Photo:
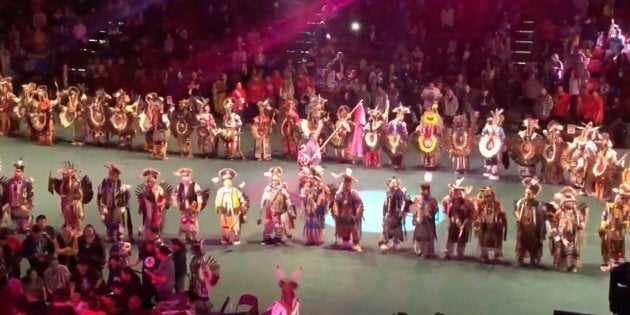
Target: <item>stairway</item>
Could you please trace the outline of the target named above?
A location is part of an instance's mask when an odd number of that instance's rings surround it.
[[[522,66],[530,62],[534,61],[534,38],[536,26],[535,19],[529,15],[524,15],[515,30],[511,47],[512,51],[512,61],[517,64]]]

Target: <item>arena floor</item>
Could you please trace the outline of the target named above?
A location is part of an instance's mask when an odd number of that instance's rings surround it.
[[[363,237],[364,253],[331,250],[329,246],[334,240],[333,229],[329,227],[325,230],[326,243],[325,247],[303,247],[299,232],[294,243],[280,247],[264,247],[260,245],[262,228],[254,223],[260,209],[258,203],[266,181],[262,173],[275,164],[283,167],[292,191],[296,195],[297,167],[294,161],[276,160],[268,162],[188,159],[173,153],[168,161],[152,161],[147,153],[92,147],[74,147],[62,140],[52,147],[44,147],[22,140],[2,137],[0,141],[0,157],[3,163],[2,175],[11,176],[13,162],[22,156],[27,166],[26,175],[35,179],[35,214],[46,214],[52,226],[60,226],[62,222],[58,198],[47,193],[47,175],[61,167],[61,161],[70,160],[78,164],[83,172],[91,177],[96,186],[106,174],[103,163],[114,163],[123,166],[123,181],[134,186],[140,183],[139,174],[143,168],[152,167],[163,171],[161,179],[175,185],[179,179],[171,173],[183,165],[194,169],[194,179],[204,187],[212,187],[212,199],[217,186],[210,181],[224,167],[233,167],[240,173],[234,183],[246,182],[245,190],[254,202],[249,215],[249,223],[243,227],[243,244],[230,250],[218,245],[219,231],[218,217],[209,205],[199,217],[206,251],[217,258],[221,265],[221,279],[211,296],[215,304],[219,304],[230,294],[234,303],[242,293],[257,294],[263,309],[280,295],[274,274],[275,265],[281,265],[288,273],[301,266],[304,271],[298,291],[304,314],[389,314],[402,311],[412,314],[433,314],[437,312],[452,315],[503,314],[552,314],[555,308],[593,314],[608,314],[608,274],[600,271],[599,239],[597,232],[602,205],[589,198],[583,199],[591,206],[582,269],[576,274],[554,271],[546,244],[542,269],[520,268],[514,262],[515,230],[513,216],[508,215],[510,222],[508,239],[504,247],[506,263],[501,265],[484,265],[473,259],[465,261],[426,260],[413,255],[410,241],[406,241],[404,251],[383,254],[377,247],[386,179],[394,174],[388,169],[365,170],[358,166],[353,169],[359,181],[356,185],[366,205],[366,219]],[[481,159],[476,155],[471,163],[474,170],[465,180],[465,184],[479,187],[493,184],[510,215],[514,201],[522,196],[523,190],[513,164],[499,182],[490,182],[480,175]],[[424,172],[415,167],[419,160],[415,151],[410,150],[406,160],[409,167],[405,172],[397,173],[411,193],[417,193]],[[450,170],[450,163],[443,157],[441,170],[434,172],[432,192],[439,200],[447,193],[447,183],[453,182],[456,177]],[[171,210],[167,215],[165,233],[166,238],[176,235],[178,227],[177,211]],[[86,223],[91,223],[103,231],[94,202],[86,206]],[[327,164],[325,181],[336,182],[329,172],[341,172],[347,165]],[[438,226],[438,248],[443,249],[447,223],[440,222]],[[559,187],[545,186],[539,197],[548,201]],[[478,257],[479,249],[474,242],[469,244],[467,255]],[[134,226],[138,226],[137,204],[134,195],[132,202]],[[59,130],[60,139],[71,139],[69,130]],[[279,139],[275,136],[274,152],[280,154]],[[251,148],[248,134],[242,148]],[[408,237],[413,228],[408,224]],[[169,149],[177,150],[173,143]],[[296,231],[302,231],[300,223]]]

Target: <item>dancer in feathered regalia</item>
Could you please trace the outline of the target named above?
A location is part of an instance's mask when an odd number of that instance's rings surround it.
[[[215,201],[215,209],[220,216],[221,234],[221,244],[240,245],[241,224],[245,222],[245,216],[249,207],[249,202],[246,195],[243,194],[239,188],[243,187],[244,183],[237,187],[233,186],[233,180],[237,175],[236,171],[230,168],[226,168],[219,171],[218,177],[213,178],[213,183],[223,179],[223,186],[218,189]]]
[[[437,200],[431,196],[431,188],[430,184],[432,180],[432,173],[425,173],[424,177],[424,181],[420,186],[420,196],[415,197],[411,210],[413,217],[413,223],[415,227],[414,232],[414,251],[416,255],[425,257],[426,258],[435,258],[435,242],[437,239],[435,218],[439,210]]]
[[[302,267],[294,272],[289,281],[286,280],[286,276],[283,270],[278,265],[276,268],[276,274],[281,290],[282,295],[280,299],[273,302],[267,311],[268,314],[273,315],[300,315],[300,304],[294,291],[298,288],[298,282],[302,272]]]
[[[507,218],[502,206],[495,193],[494,189],[490,186],[486,186],[480,191],[476,201],[476,219],[474,225],[479,241],[479,246],[481,249],[481,259],[485,262],[490,262],[490,251],[494,254],[493,261],[501,261],[503,258],[502,243],[506,240],[507,232]]]
[[[272,167],[264,175],[271,178],[271,182],[265,187],[262,198],[261,205],[261,213],[264,213],[263,238],[262,245],[277,244],[279,243],[284,244],[283,237],[292,238],[292,231],[294,228],[294,221],[296,216],[294,207],[293,207],[288,190],[288,184],[282,181],[281,177],[283,172],[282,168],[278,167]]]
[[[454,117],[452,128],[448,133],[448,135],[445,140],[449,147],[448,152],[453,164],[453,169],[456,174],[464,174],[468,172],[469,168],[469,158],[473,144],[476,142],[477,122],[479,114],[478,112],[474,112],[471,116],[470,123],[466,115],[459,115]]]
[[[342,104],[337,111],[337,120],[334,126],[335,130],[330,140],[337,162],[344,163],[350,161],[350,146],[353,134],[354,124],[349,114],[350,110],[348,106]]]
[[[484,158],[484,165],[485,171],[482,175],[492,180],[499,180],[498,170],[505,144],[505,133],[502,127],[503,119],[503,110],[497,110],[492,112],[490,117],[488,117],[487,122],[482,131],[482,135],[479,144],[479,149],[481,154]]]
[[[400,180],[395,177],[392,177],[386,182],[388,189],[383,207],[383,226],[382,239],[379,244],[382,251],[383,250],[398,249],[399,246],[404,240],[403,230],[404,218],[407,214],[409,202],[408,198],[405,193],[405,188],[401,186]]]
[[[118,238],[119,233],[124,235],[125,225],[124,215],[128,215],[130,195],[129,188],[130,186],[123,183],[120,179],[121,172],[119,167],[113,164],[106,164],[105,166],[108,170],[108,175],[99,185],[97,191],[98,208],[100,213],[101,219],[106,227],[107,231],[107,241],[112,242]],[[129,230],[129,236],[132,237],[133,231]]]
[[[578,204],[577,197],[577,193],[572,187],[564,187],[559,192],[554,195],[558,208],[551,223],[551,236],[553,241],[554,257],[554,265],[559,269],[573,272],[577,272],[581,265],[582,233],[584,233],[586,215],[587,210]]]
[[[405,121],[405,115],[410,113],[410,109],[401,105],[393,109],[393,112],[396,113],[396,117],[388,123],[385,147],[386,151],[389,155],[392,167],[395,170],[401,170],[405,168],[404,155],[408,139],[408,134],[407,125]]]
[[[140,175],[145,178],[145,183],[140,184],[136,189],[136,194],[139,205],[139,212],[142,217],[142,225],[139,229],[139,235],[144,237],[144,240],[153,240],[160,236],[164,225],[165,213],[170,208],[172,192],[173,190],[171,186],[163,182],[158,183],[158,177],[161,173],[155,169],[147,168]]]
[[[344,249],[351,249],[358,252],[363,252],[360,243],[362,229],[363,211],[363,203],[357,191],[352,188],[352,183],[357,181],[352,175],[352,169],[346,169],[344,173],[338,174],[332,173],[333,177],[343,179],[341,186],[335,194],[332,210],[332,215],[335,220],[336,239],[341,238],[343,243],[342,245]],[[352,245],[349,244],[352,239]]]
[[[63,167],[56,172],[62,175],[62,179],[52,178],[52,171],[49,176],[48,191],[52,194],[57,193],[61,199],[61,212],[64,219],[64,224],[75,229],[81,229],[84,216],[84,205],[88,203],[92,200],[93,196],[92,182],[88,176],[84,176],[79,179],[80,173],[78,166],[71,162],[67,161],[63,163]]]
[[[475,211],[474,203],[467,196],[472,190],[472,186],[462,186],[463,178],[459,178],[455,184],[449,184],[449,193],[442,201],[444,212],[449,221],[447,241],[445,253],[445,258],[450,260],[453,256],[453,252],[455,249],[458,259],[464,258],[465,249],[470,237]]]
[[[185,238],[189,242],[198,241],[199,228],[198,215],[205,207],[209,198],[209,189],[202,190],[199,184],[192,180],[193,169],[184,167],[173,173],[180,178],[180,182],[177,186],[173,195],[173,203],[180,211],[180,223],[179,234]]]
[[[297,156],[298,149],[298,145],[300,138],[300,129],[299,131],[300,118],[298,113],[295,107],[295,100],[289,100],[286,105],[286,108],[284,112],[284,119],[281,125],[281,129],[283,148],[283,155],[293,157]]]
[[[32,180],[24,176],[25,165],[21,157],[19,161],[13,164],[15,169],[13,178],[7,179],[0,176],[0,223],[6,222],[7,216],[10,216],[14,230],[19,233],[25,233],[29,231],[32,225],[32,221],[33,195],[34,197]]]
[[[264,160],[266,161],[271,160],[271,149],[270,136],[272,128],[275,123],[275,113],[268,101],[266,101],[257,103],[259,114],[254,119],[254,121],[251,127],[251,131],[255,141],[254,158],[259,161]]]
[[[621,172],[622,168],[619,164],[617,153],[612,147],[612,144],[607,133],[601,133],[601,138],[598,144],[598,150],[592,167],[593,183],[593,196],[603,202],[606,201],[613,192],[614,186],[614,181],[618,180],[618,176]]]
[[[543,138],[536,132],[539,129],[538,120],[530,118],[526,118],[523,122],[524,130],[519,131],[515,137],[514,136],[510,142],[509,154],[519,167],[519,174],[521,179],[536,176],[536,166],[540,157],[540,153],[539,151],[542,146]]]
[[[542,188],[537,179],[533,178],[525,178],[522,182],[525,187],[525,195],[515,203],[514,213],[517,227],[516,242],[516,252],[518,264],[524,265],[524,260],[528,255],[531,266],[540,264],[543,253],[543,244],[546,237],[546,232],[547,215],[541,202],[536,199],[536,197]]]
[[[221,138],[224,144],[224,151],[227,159],[243,158],[241,153],[240,146],[241,129],[242,125],[241,117],[237,113],[233,112],[233,102],[227,101],[224,105],[225,113],[223,117],[223,128],[221,131]]]
[[[612,202],[607,202],[601,216],[601,221],[599,230],[599,234],[601,239],[601,253],[603,261],[601,267],[602,271],[607,271],[617,266],[625,261],[625,237],[627,229],[630,225],[630,168],[626,168],[622,176],[622,182],[619,188],[615,189],[616,196]]]
[[[367,167],[375,167],[377,168],[381,166],[380,152],[382,139],[386,123],[386,118],[384,118],[384,114],[377,109],[370,109],[368,112],[369,117],[363,131],[364,135],[364,155],[363,164]]]
[[[202,244],[198,242],[191,245],[191,250],[193,256],[189,265],[190,274],[189,287],[189,295],[196,307],[196,309],[207,312],[210,308],[210,294],[213,287],[216,286],[220,278],[220,266],[216,260],[216,259],[211,256],[205,257],[204,253],[201,248]]]
[[[543,166],[541,172],[541,180],[545,183],[555,185],[564,184],[564,171],[562,167],[562,157],[566,149],[566,144],[562,137],[562,132],[565,128],[555,121],[550,121],[547,126],[547,129],[542,132],[545,137],[545,142],[542,153],[543,161]]]
[[[198,138],[197,145],[200,153],[204,158],[215,157],[217,154],[217,138],[218,130],[214,116],[210,112],[209,104],[207,105],[208,99],[202,99],[200,106],[200,112],[196,116],[199,125],[196,130]]]
[[[443,122],[438,112],[438,105],[434,104],[431,109],[425,111],[420,118],[420,122],[414,133],[416,136],[417,146],[423,158],[423,164],[426,169],[434,169],[438,167],[439,156],[440,154],[439,141],[442,136]]]
[[[306,174],[305,182],[300,191],[300,197],[302,201],[304,209],[305,221],[304,225],[303,236],[306,240],[306,245],[322,245],[322,233],[325,226],[325,215],[330,207],[332,198],[335,195],[333,189],[324,183],[322,179],[324,169],[319,166],[313,166],[308,169],[308,174]]]

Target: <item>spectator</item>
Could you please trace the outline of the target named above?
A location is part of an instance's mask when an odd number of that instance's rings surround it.
[[[552,113],[554,119],[565,124],[568,120],[569,108],[570,99],[568,94],[564,90],[562,86],[558,86],[557,91],[553,98],[554,106]]]
[[[552,110],[554,106],[553,99],[548,93],[546,89],[542,88],[540,94],[535,105],[534,110],[535,118],[539,120],[541,129],[546,127],[546,123],[549,119],[551,115]]]
[[[51,239],[55,237],[56,233],[54,228],[48,225],[47,224],[47,217],[44,215],[38,215],[36,219],[36,223],[39,227],[40,225],[41,230],[47,234]]]
[[[123,267],[121,271],[120,278],[120,283],[122,287],[121,291],[118,295],[118,304],[123,306],[123,309],[127,308],[129,299],[135,295],[142,297],[143,300],[146,300],[146,294],[143,295],[142,285],[139,277],[134,270],[130,267]]]
[[[478,110],[480,117],[480,121],[486,121],[486,119],[489,115],[489,113],[497,108],[496,103],[494,98],[487,89],[483,89],[474,107],[477,112]]]
[[[76,315],[77,313],[69,304],[68,294],[66,290],[62,289],[58,289],[53,292],[52,297],[52,303],[47,309],[44,314],[47,315]]]
[[[233,111],[240,114],[245,110],[245,106],[247,106],[248,102],[247,94],[245,90],[242,86],[241,82],[238,82],[233,90],[231,94],[231,98],[232,98],[234,102]]]
[[[91,295],[87,300],[87,307],[79,314],[82,315],[107,315],[102,309],[102,303],[100,298],[96,295]]]
[[[48,267],[50,262],[54,256],[54,246],[52,241],[48,235],[42,231],[40,226],[34,225],[29,234],[25,239],[23,243],[23,250],[24,256],[29,261],[30,267],[37,271],[39,274],[43,274]]]
[[[83,233],[78,239],[78,259],[83,260],[89,263],[94,270],[101,271],[105,264],[105,250],[103,246],[102,241],[100,237],[96,232],[92,225],[89,224],[84,227]]]
[[[111,287],[115,280],[116,281],[120,281],[120,276],[122,267],[120,263],[120,259],[118,257],[114,256],[110,256],[108,260],[108,278],[106,284],[107,291],[109,292],[111,291]]]
[[[23,287],[25,295],[31,306],[29,307],[32,309],[41,309],[45,308],[45,304],[47,300],[47,294],[44,282],[39,276],[35,270],[31,268],[27,270],[26,275],[23,280]]]
[[[172,252],[172,259],[174,264],[175,272],[175,292],[182,293],[186,291],[185,287],[185,283],[188,272],[187,257],[186,246],[178,239],[172,239],[170,243],[170,249]]]
[[[83,24],[81,20],[77,20],[73,26],[72,29],[72,33],[75,39],[81,43],[86,43],[87,41],[86,34],[87,36],[87,29],[85,25]]]
[[[459,102],[457,98],[454,94],[452,89],[447,87],[445,90],[445,95],[441,102],[444,119],[445,124],[450,126],[453,120],[453,118],[459,111]]]
[[[449,2],[442,10],[440,14],[442,28],[451,29],[453,28],[455,23],[454,18],[455,20],[455,11],[453,5]]]
[[[57,258],[51,259],[50,267],[44,271],[44,282],[47,292],[48,296],[54,296],[54,291],[55,293],[58,289],[69,290],[70,288],[70,284],[71,274],[68,268],[64,265],[60,264]]]
[[[79,314],[86,308],[87,304],[86,302],[82,300],[81,294],[77,292],[72,292],[70,295],[69,301],[69,305],[73,308],[76,313]]]
[[[166,246],[162,246],[158,249],[156,257],[159,261],[159,267],[154,271],[149,273],[156,290],[156,294],[158,301],[166,301],[172,299],[173,291],[175,284],[175,268],[170,249]]]
[[[603,101],[599,94],[596,90],[592,90],[590,94],[584,94],[582,97],[582,103],[580,109],[581,117],[587,122],[592,122],[596,125],[601,125],[603,122]]]
[[[77,272],[72,275],[70,286],[70,293],[79,293],[82,301],[86,301],[89,296],[101,292],[104,286],[102,276],[98,270],[94,269],[89,261],[79,260],[77,267]]]
[[[74,270],[76,266],[77,259],[76,254],[77,256],[79,250],[78,243],[78,237],[72,227],[64,224],[61,228],[59,233],[56,236],[54,241],[55,251],[60,264],[65,265],[69,270]]]
[[[14,236],[10,235],[10,230],[5,228],[0,230],[0,248],[2,248],[2,254],[0,257],[3,261],[4,266],[8,277],[13,278],[20,278],[20,263],[22,259],[22,245],[19,239],[15,238]]]
[[[141,299],[137,296],[133,295],[129,300],[128,305],[128,311],[122,314],[137,315],[149,315],[153,314],[151,310],[152,309],[142,309],[141,306]]]
[[[522,85],[522,92],[524,99],[524,107],[525,113],[529,114],[533,114],[534,108],[537,101],[539,97],[541,89],[543,88],[542,84],[537,80],[535,74],[531,73],[528,77],[526,81]]]
[[[438,103],[442,97],[442,95],[440,91],[435,85],[435,83],[431,82],[430,82],[427,87],[423,90],[421,96],[423,103],[423,109],[426,110],[431,109],[433,105]]]

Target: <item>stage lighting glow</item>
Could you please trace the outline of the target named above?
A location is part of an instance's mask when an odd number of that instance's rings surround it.
[[[385,190],[367,190],[358,192],[364,204],[364,220],[362,223],[362,228],[363,232],[376,233],[381,233],[383,230],[383,204],[385,200],[386,192]],[[412,216],[408,215],[405,219],[405,230],[413,234],[414,228],[412,221]],[[443,220],[444,216],[440,204],[439,206],[439,210],[436,216],[435,220],[437,224]],[[334,220],[331,215],[326,215],[326,225],[333,227],[335,226]],[[413,198],[416,196],[410,196]]]
[[[326,33],[326,39],[330,40],[331,38],[331,37],[330,33]]]
[[[361,28],[361,24],[357,21],[353,21],[350,26],[351,31],[356,32],[358,32]]]

